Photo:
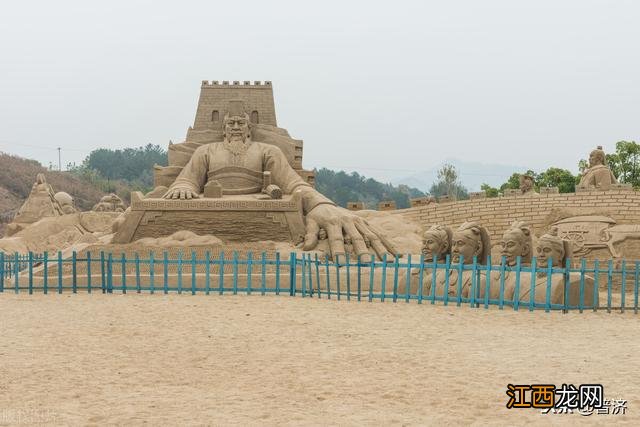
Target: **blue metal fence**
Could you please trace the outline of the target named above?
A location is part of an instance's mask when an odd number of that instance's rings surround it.
[[[554,267],[549,263],[541,266],[534,257],[530,265],[523,266],[519,258],[515,266],[509,266],[503,257],[496,265],[489,259],[485,266],[475,259],[466,265],[462,259],[454,263],[449,257],[439,262],[425,262],[423,256],[417,260],[410,255],[377,260],[372,256],[357,257],[344,256],[336,262],[314,254],[246,253],[226,253],[183,256],[182,252],[170,257],[166,251],[160,257],[151,252],[142,256],[136,253],[131,256],[103,252],[78,254],[74,252],[65,257],[60,251],[52,256],[46,253],[25,255],[0,253],[0,292],[76,292],[80,291],[109,293],[128,292],[212,294],[239,293],[279,294],[284,293],[295,296],[366,301],[399,301],[477,307],[490,307],[549,311],[632,310],[637,314],[640,276],[640,262],[614,261],[588,263],[583,259],[574,267],[569,259],[563,268]]]

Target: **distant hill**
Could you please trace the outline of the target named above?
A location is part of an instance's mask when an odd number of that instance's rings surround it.
[[[391,180],[395,184],[402,184],[426,190],[430,188],[433,183],[437,181],[437,173],[443,164],[452,164],[457,170],[459,174],[459,179],[464,187],[471,191],[480,191],[481,184],[486,183],[494,187],[498,187],[509,179],[514,172],[524,172],[532,167],[498,164],[488,164],[477,162],[464,161],[452,158],[444,161],[431,169],[415,173],[409,176]]]
[[[81,210],[90,210],[106,193],[90,183],[82,180],[68,172],[50,171],[36,161],[0,152],[0,235],[1,237],[4,225],[12,220],[15,214],[29,194],[38,173],[44,173],[48,182],[52,185],[55,191],[64,191],[70,194],[75,198],[76,204]]]
[[[329,198],[334,201],[340,206],[346,207],[347,202],[352,201],[360,201],[364,202],[365,206],[370,209],[376,209],[379,201],[395,200],[397,208],[406,208],[410,206],[409,198],[420,197],[426,194],[414,188],[404,185],[395,186],[387,183],[382,183],[371,178],[367,178],[355,172],[348,174],[342,171],[337,172],[324,168],[316,170],[316,189]]]

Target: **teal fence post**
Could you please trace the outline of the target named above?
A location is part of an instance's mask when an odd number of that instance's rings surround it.
[[[135,262],[135,267],[136,287],[136,291],[139,293],[141,290],[141,285],[140,264],[140,260],[138,252],[135,252],[134,256]]]
[[[28,290],[29,294],[33,294],[33,252],[29,250],[28,257],[28,272],[29,278],[28,276],[29,281],[28,286]]]
[[[570,288],[570,284],[571,262],[570,258],[565,258],[565,265],[563,277],[563,290],[564,294],[563,299],[563,313],[566,314],[570,306],[569,301],[570,303],[570,293],[569,295]]]
[[[124,252],[122,252],[120,261],[121,269],[122,290],[123,294],[126,294],[127,290],[127,277],[126,258]],[[140,289],[138,288],[136,293],[140,293]]]
[[[476,297],[478,293],[479,284],[478,283],[478,271],[477,267],[478,265],[477,260],[477,256],[474,255],[472,265],[472,274],[471,289],[469,294],[470,296],[470,307],[478,307],[476,300]]]
[[[346,256],[346,274],[347,294],[347,300],[350,301],[351,291],[350,269],[351,263],[350,255],[347,251]]]
[[[545,301],[545,312],[549,312],[550,310],[550,299],[551,295],[552,277],[553,270],[552,259],[550,256],[547,260],[547,275]]]
[[[289,268],[290,266],[290,284],[289,295],[291,296],[295,296],[296,288],[296,269],[297,271],[296,262],[296,257],[294,252],[291,252],[290,255]]]
[[[155,259],[154,252],[150,251],[149,254],[149,279],[150,293],[153,294],[155,293]]]
[[[223,296],[224,288],[224,268],[225,262],[224,255],[224,251],[220,251],[219,268],[219,294]]]
[[[362,282],[361,278],[362,268],[361,269],[362,264],[361,259],[362,255],[360,253],[357,257],[357,301],[361,301]]]
[[[407,254],[407,268],[405,284],[405,302],[408,303],[410,299],[410,295],[411,289],[410,290],[411,280],[411,254]]]
[[[399,265],[399,259],[398,255],[395,255],[394,266],[394,274],[393,293],[392,300],[394,303],[397,301],[398,291],[398,287]]]
[[[113,293],[113,258],[112,253],[108,253],[107,268],[107,290],[109,294]]]
[[[621,277],[621,313],[623,313],[625,309],[626,297],[626,277],[627,273],[626,268],[626,261],[622,259],[621,266],[621,271],[622,269]]]
[[[73,251],[72,254],[72,293],[77,293],[77,264],[76,266],[77,260],[77,256],[76,251]]]
[[[333,263],[335,267],[336,275],[336,279],[337,299],[340,300],[341,298],[341,294],[340,273],[340,255],[336,255],[335,258],[334,256],[335,260]]]
[[[266,253],[263,251],[261,254],[261,295],[265,295],[266,291]]]
[[[384,253],[382,261],[382,268],[381,289],[381,302],[384,302],[386,294],[386,281],[387,259],[387,253]]]
[[[611,312],[612,300],[612,282],[613,268],[613,264],[612,260],[609,260],[608,264],[607,277],[607,312],[609,313]]]
[[[43,290],[44,294],[48,294],[48,261],[49,263],[48,257],[48,253],[46,250],[43,255]],[[90,285],[88,285],[89,289],[89,294],[90,292]],[[90,273],[89,276],[90,278]]]
[[[593,294],[594,301],[594,305],[593,310],[594,312],[598,310],[599,306],[599,277],[600,273],[599,264],[599,260],[596,259],[594,263],[594,296]]]
[[[457,291],[456,300],[456,305],[461,307],[462,299],[463,271],[464,265],[464,255],[460,254],[459,257],[459,262],[457,268],[457,273],[456,293]],[[445,289],[443,289],[444,305],[448,305],[448,298],[450,283],[450,264],[451,260],[450,255],[447,255],[445,267]]]
[[[307,253],[307,261],[308,277],[308,281],[311,292],[311,297],[313,297],[314,289],[313,281],[312,276],[312,264],[311,255]]]
[[[586,260],[582,257],[581,264],[580,278],[579,299],[579,312],[583,314],[584,306],[584,302],[585,294],[584,296],[585,288],[585,278]]]
[[[89,294],[92,292],[91,275],[91,252],[87,250],[86,254],[86,258],[87,278],[87,291]],[[47,256],[46,251],[45,253],[45,270],[46,272]],[[45,284],[46,282],[46,273],[45,275]]]
[[[499,302],[498,302],[500,311],[501,310],[503,310],[504,306],[504,298],[505,284],[506,262],[506,257],[502,255],[501,259],[500,270],[500,275]]]
[[[168,255],[167,251],[163,251],[163,293],[166,294],[168,293]]]
[[[197,265],[196,262],[196,256],[195,251],[192,251],[191,254],[191,294],[194,295],[196,294],[196,279],[197,281],[196,272]]]
[[[306,284],[307,286],[306,277],[306,272],[305,267],[306,269],[306,263],[305,254],[302,254],[301,263],[301,286],[302,298],[306,297]]]
[[[19,293],[19,272],[20,262],[19,255],[16,251],[14,257],[14,289],[15,294]]]
[[[517,256],[516,261],[516,278],[514,294],[512,301],[514,311],[518,311],[519,307],[520,299],[520,286],[521,270],[522,266],[521,261],[521,256]],[[532,276],[532,280],[535,280],[535,276],[533,273],[536,267],[536,258],[533,256],[531,266]]]
[[[210,251],[206,251],[205,256],[205,294],[208,295],[210,294],[210,266],[211,264]]]
[[[368,301],[372,303],[374,286],[375,262],[375,255],[371,254],[370,269],[369,286]]]
[[[492,264],[491,255],[488,254],[485,269],[485,287],[484,304],[484,308],[488,310],[491,284],[491,272]]]
[[[437,254],[434,254],[434,255],[432,259],[431,280],[430,299],[432,305],[436,304],[435,303],[436,294],[437,280]],[[447,276],[446,272],[444,276]]]
[[[177,282],[178,294],[182,294],[182,290],[183,286],[182,279],[182,250],[178,250],[177,269]]]
[[[106,293],[106,281],[105,262],[104,251],[100,251],[100,258],[101,278],[101,284],[102,294]]]
[[[276,273],[275,271],[276,276],[275,291],[276,295],[279,295],[280,291],[280,253],[276,251],[275,257],[276,255],[276,265],[275,263],[276,269]]]
[[[530,290],[529,307],[529,311],[533,311],[535,307],[535,303],[536,283],[536,277],[534,273],[535,271],[535,256],[532,261],[532,268],[531,277]]]
[[[4,292],[5,271],[5,257],[4,252],[0,252],[0,292]]]
[[[316,252],[315,257],[315,263],[314,261],[315,267],[316,279],[318,290],[318,298],[321,298],[321,288],[320,290],[321,284],[320,280],[319,265],[320,263]]]
[[[62,252],[58,251],[57,261],[58,277],[58,293],[60,294],[62,293],[63,283],[63,271]]]
[[[249,251],[247,255],[247,295],[251,295],[252,291],[252,274],[253,256],[251,251]]]
[[[331,294],[330,279],[329,260],[328,256],[325,253],[325,271],[326,275],[327,291],[327,295],[328,299],[331,299]]]
[[[417,292],[418,300],[418,304],[422,304],[423,296],[423,289],[424,267],[424,254],[420,254],[420,264],[418,276],[418,283]]]
[[[400,267],[400,260],[397,254],[396,253],[395,258],[395,259],[393,263],[393,294],[392,301],[395,302],[398,300],[398,271]]]
[[[233,295],[237,295],[238,289],[238,255],[237,251],[234,251],[233,254],[232,264],[233,278]]]

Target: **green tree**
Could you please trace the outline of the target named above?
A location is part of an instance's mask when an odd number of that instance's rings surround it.
[[[486,183],[481,184],[481,190],[485,192],[486,196],[490,198],[497,197],[498,197],[499,193],[499,191],[497,188],[493,187]]]
[[[431,187],[429,192],[436,197],[440,197],[446,195],[455,200],[468,199],[468,190],[458,181],[458,173],[455,167],[450,164],[444,164],[437,173],[437,180]]]
[[[505,189],[520,189],[520,179],[521,173],[513,173],[506,182],[502,184],[499,188],[500,191],[504,192]],[[536,175],[534,171],[529,169],[524,174],[532,176],[535,178]]]
[[[574,176],[571,172],[565,169],[551,167],[535,176],[535,179],[538,187],[558,187],[560,193],[571,193],[575,192],[576,181],[579,177]]]
[[[623,141],[616,142],[616,153],[606,155],[607,163],[619,182],[631,184],[635,187],[640,187],[640,145],[633,141]]]

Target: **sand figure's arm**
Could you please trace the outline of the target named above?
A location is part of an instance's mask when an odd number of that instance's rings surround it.
[[[175,181],[163,197],[170,199],[187,199],[198,198],[203,189],[208,173],[208,147],[205,145],[196,150],[187,164],[183,169]]]

